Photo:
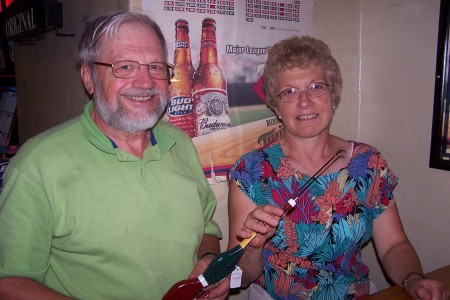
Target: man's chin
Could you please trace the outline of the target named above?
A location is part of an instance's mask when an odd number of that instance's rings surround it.
[[[148,116],[148,117],[144,119],[140,119],[138,123],[136,118],[127,120],[130,122],[124,122],[119,126],[122,128],[116,128],[118,129],[126,132],[132,134],[132,133],[136,133],[141,131],[145,131],[154,127],[158,121],[160,119],[155,116]]]

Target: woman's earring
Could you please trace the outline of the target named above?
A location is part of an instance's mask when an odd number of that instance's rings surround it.
[[[336,108],[336,103],[333,103],[333,110],[337,109]]]

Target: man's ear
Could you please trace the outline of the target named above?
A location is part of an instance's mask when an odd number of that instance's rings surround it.
[[[94,92],[94,86],[92,78],[92,70],[85,64],[84,63],[81,67],[81,70],[80,70],[83,83],[89,95],[92,95]]]

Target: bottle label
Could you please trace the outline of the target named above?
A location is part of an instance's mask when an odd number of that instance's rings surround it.
[[[175,42],[175,47],[176,49],[181,48],[188,48],[189,45],[188,44],[186,41],[179,40]]]
[[[217,48],[216,41],[215,39],[207,39],[205,38],[201,40],[201,45],[202,49],[204,47],[210,47]]]
[[[229,128],[231,124],[229,115],[228,100],[226,91],[219,89],[205,89],[194,93],[195,112],[197,136],[203,135],[224,129]]]
[[[190,137],[194,137],[195,130],[194,115],[194,110],[193,99],[190,97],[176,96],[171,98],[168,104],[167,109],[168,122],[173,125],[178,127],[187,133]]]

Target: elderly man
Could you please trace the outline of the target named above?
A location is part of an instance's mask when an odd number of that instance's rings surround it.
[[[166,107],[171,66],[167,64],[167,52],[165,39],[159,27],[145,15],[134,13],[113,13],[96,19],[88,25],[79,45],[79,62],[82,80],[87,91],[94,98],[86,106],[81,116],[47,131],[28,141],[10,163],[0,201],[0,299],[160,299],[172,284],[189,276],[199,275],[219,251],[220,230],[212,219],[216,200],[204,176],[191,140],[180,130],[159,120]]]

